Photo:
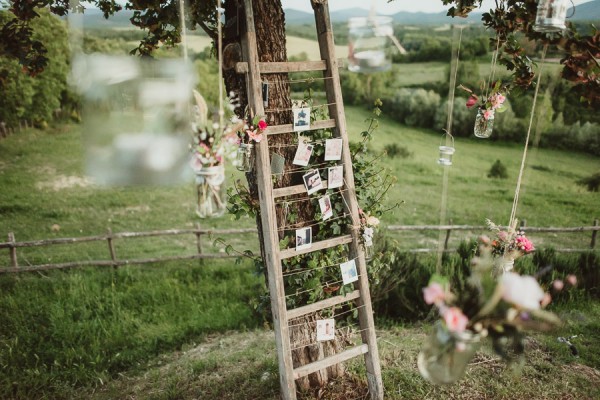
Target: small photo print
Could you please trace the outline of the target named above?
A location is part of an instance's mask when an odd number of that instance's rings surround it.
[[[311,110],[309,106],[304,108],[297,108],[293,109],[293,125],[294,131],[303,131],[310,130],[310,114]]]
[[[300,141],[292,164],[302,166],[307,166],[311,157],[314,146],[310,144]]]
[[[326,220],[332,217],[333,213],[331,201],[329,196],[327,195],[326,195],[319,199],[319,204],[323,220]]]
[[[355,260],[351,260],[344,263],[340,264],[340,267],[344,286],[345,285],[354,282],[358,280],[358,276],[356,267]]]
[[[335,319],[326,319],[324,320],[317,320],[317,341],[327,341],[335,339]]]
[[[310,195],[319,190],[324,188],[323,187],[319,171],[320,170],[316,169],[311,171],[304,175],[303,174],[303,179],[309,196]]]
[[[311,247],[312,243],[312,230],[311,226],[306,228],[296,229],[296,251],[306,249]]]
[[[328,189],[336,188],[338,187],[342,187],[343,185],[343,166],[334,166],[336,167],[332,167],[328,168]]]
[[[341,160],[342,148],[343,143],[341,138],[337,139],[327,139],[325,146],[325,156],[324,161],[330,161]]]

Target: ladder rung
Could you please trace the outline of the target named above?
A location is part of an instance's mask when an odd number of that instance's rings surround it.
[[[287,316],[289,320],[324,309],[330,307],[357,299],[360,297],[360,290],[356,290],[352,292],[345,295],[340,295],[324,300],[304,306],[293,309],[287,311]]]
[[[281,188],[273,190],[273,197],[276,198],[290,196],[308,192],[307,191],[306,186],[302,184],[303,185],[298,185],[286,187]],[[323,189],[327,189],[327,181],[322,179],[322,185]]]
[[[266,134],[269,135],[281,134],[294,132],[293,125],[291,124],[281,125],[271,126],[266,130]],[[336,124],[335,119],[324,120],[316,121],[311,123],[310,130],[314,130],[331,128],[335,128]],[[277,111],[276,109],[273,111]]]
[[[327,69],[326,61],[322,60],[316,61],[308,61],[286,62],[259,62],[259,69],[260,73],[280,73],[299,72],[322,71]],[[236,65],[236,72],[241,74],[242,73],[248,73],[248,62],[238,62]]]
[[[285,249],[280,252],[280,256],[281,260],[290,258],[299,255],[310,253],[316,251],[334,247],[340,245],[344,244],[351,243],[353,239],[351,235],[345,235],[343,236],[337,237],[313,243],[310,248],[303,249],[298,251],[294,248]]]
[[[363,344],[345,351],[323,359],[316,362],[299,367],[294,370],[294,378],[295,380],[331,366],[348,360],[357,356],[359,356],[368,352],[368,344]]]

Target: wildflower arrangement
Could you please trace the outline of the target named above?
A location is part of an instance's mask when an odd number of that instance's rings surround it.
[[[517,222],[516,219],[513,225],[504,230],[487,218],[486,223],[489,229],[494,232],[495,238],[491,239],[486,236],[484,236],[480,239],[487,242],[491,245],[492,256],[509,258],[514,260],[535,250],[533,243],[526,237],[524,231],[516,229]]]
[[[248,118],[247,119],[243,126],[243,130],[238,132],[241,143],[249,143],[253,142],[260,143],[263,138],[263,132],[269,127],[263,116],[256,116],[252,119]]]
[[[494,118],[495,112],[502,112],[506,109],[502,106],[506,100],[506,96],[508,92],[507,86],[502,86],[501,81],[497,81],[494,85],[491,91],[487,97],[481,97],[477,95],[470,89],[460,84],[459,88],[469,93],[470,95],[466,104],[467,108],[472,108],[477,106],[483,116],[483,119],[487,121]]]
[[[191,147],[192,154],[191,165],[195,171],[205,168],[223,165],[226,159],[231,159],[235,158],[236,145],[238,141],[236,131],[241,124],[233,121],[229,124],[222,126],[217,122],[209,121],[208,114],[208,108],[204,99],[197,91],[193,91],[196,102],[193,108],[193,118],[191,126],[193,135],[193,139]]]
[[[361,226],[361,235],[365,246],[368,247],[373,245],[373,240],[375,229],[380,225],[380,220],[376,217],[364,212],[362,209],[359,209],[359,213]]]
[[[494,246],[488,238],[480,238],[478,255],[472,261],[469,277],[463,282],[456,282],[457,291],[448,278],[440,275],[434,275],[427,287],[422,290],[425,303],[436,306],[440,318],[433,336],[426,344],[419,357],[419,368],[423,376],[435,383],[450,383],[460,378],[469,360],[473,357],[481,340],[490,338],[495,352],[508,361],[524,361],[524,341],[526,332],[534,330],[544,331],[552,329],[560,324],[558,317],[544,309],[551,301],[551,295],[542,288],[534,277],[520,275],[514,272],[507,272],[496,278],[492,274],[494,267]],[[459,366],[456,361],[461,357],[466,358],[464,366]],[[555,290],[565,286],[555,282],[551,287]],[[574,276],[566,281],[573,282]]]

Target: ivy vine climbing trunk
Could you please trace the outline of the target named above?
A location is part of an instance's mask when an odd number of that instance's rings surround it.
[[[235,62],[241,61],[241,36],[246,28],[243,1],[229,0],[225,2],[224,69],[224,77],[228,92],[233,92],[238,96],[240,104],[238,115],[242,118],[247,111],[252,116],[254,111],[248,108],[247,83],[244,75],[235,73]],[[287,62],[285,28],[285,17],[280,0],[253,0],[253,6],[258,55],[260,62]],[[310,346],[304,344],[316,342],[315,323],[316,316],[309,315],[290,322],[294,326],[290,330],[292,354],[295,368],[321,359],[326,356],[336,354],[341,348],[340,339]],[[268,104],[265,108],[265,118],[269,125],[291,124],[293,120],[291,109],[292,104],[288,74],[268,74],[261,77],[269,85]],[[274,188],[283,187],[304,183],[299,175],[285,172],[291,170],[296,147],[289,144],[296,142],[294,133],[273,136],[269,138],[270,151],[280,154],[286,159],[284,173],[274,180]],[[311,387],[322,387],[327,383],[329,378],[335,378],[343,374],[343,367],[338,365],[295,381],[301,390],[307,390]],[[309,226],[314,219],[315,211],[312,207],[301,207],[297,212],[297,219],[293,225],[293,229]],[[258,206],[258,192],[256,170],[246,175],[250,194]],[[283,227],[291,225],[286,219],[287,212],[283,207],[276,207],[278,226]],[[260,215],[257,215],[256,222],[258,227],[261,255],[265,260],[265,252]],[[279,233],[280,241],[285,236],[283,228]]]

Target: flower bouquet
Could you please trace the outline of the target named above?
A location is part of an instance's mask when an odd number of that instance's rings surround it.
[[[502,112],[506,109],[503,107],[508,91],[507,86],[503,86],[499,80],[493,87],[490,94],[482,97],[478,96],[470,89],[460,84],[459,88],[471,94],[466,103],[467,108],[471,108],[477,105],[478,111],[476,118],[474,129],[475,136],[482,138],[488,138],[492,133],[495,114],[497,112]]]
[[[364,212],[362,209],[359,209],[360,223],[360,231],[365,253],[365,258],[368,260],[372,258],[373,254],[373,238],[375,233],[375,229],[379,226],[380,220],[376,217]]]
[[[495,267],[493,273],[496,276],[503,272],[507,272],[513,269],[514,262],[517,258],[530,253],[535,250],[533,243],[526,237],[524,231],[516,229],[517,221],[514,222],[513,225],[504,230],[487,218],[486,223],[490,230],[495,233],[495,238],[491,239],[484,235],[479,239],[491,246],[492,255],[495,260],[494,265]]]
[[[480,238],[479,255],[473,259],[469,277],[462,282],[457,281],[452,284],[448,278],[438,275],[432,277],[429,284],[423,291],[425,302],[436,307],[440,317],[434,328],[433,333],[425,343],[418,357],[418,367],[423,377],[435,384],[448,384],[456,381],[463,375],[467,365],[485,338],[490,338],[495,352],[510,362],[523,361],[525,332],[533,330],[543,331],[552,329],[560,324],[560,320],[553,314],[542,309],[551,302],[550,294],[544,291],[533,276],[522,276],[513,272],[506,272],[497,279],[491,273],[494,268],[494,243],[486,238]],[[462,289],[456,291],[453,286]]]
[[[268,125],[263,117],[256,116],[252,119],[248,119],[243,125],[243,129],[238,132],[239,140],[240,144],[237,153],[236,162],[236,166],[239,171],[250,172],[254,164],[253,149],[255,143],[260,143],[263,138],[263,132],[267,129]]]
[[[226,207],[224,182],[225,178],[224,166],[226,158],[231,158],[235,153],[235,146],[237,142],[236,127],[229,125],[222,126],[217,122],[209,121],[206,103],[200,93],[194,91],[195,102],[192,126],[193,135],[191,166],[196,175],[196,180],[198,199],[196,212],[200,218],[214,217],[221,216],[225,211]]]

